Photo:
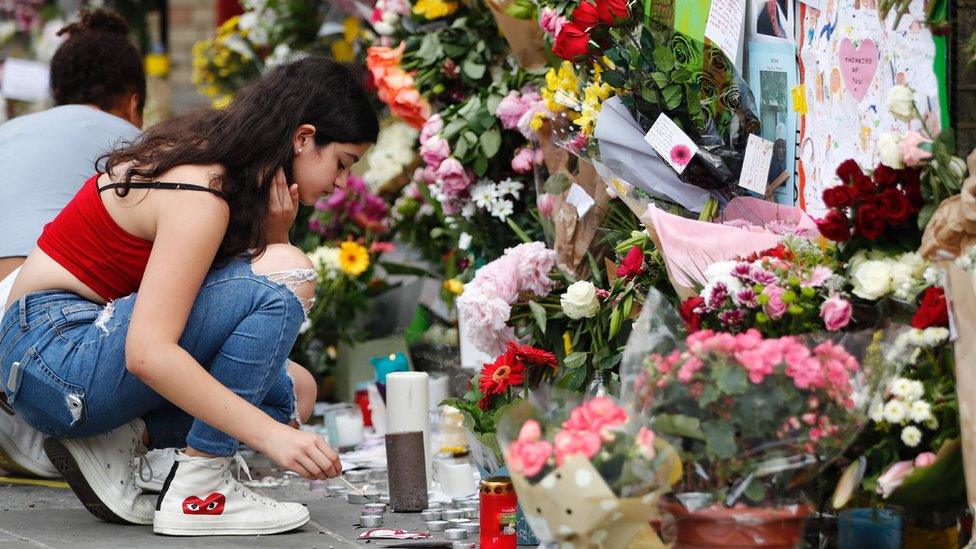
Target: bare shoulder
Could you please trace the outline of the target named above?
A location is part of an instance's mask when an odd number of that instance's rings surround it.
[[[219,164],[211,164],[207,165],[182,165],[174,167],[161,174],[157,179],[162,181],[194,184],[214,188],[219,188],[219,184],[220,178],[225,174],[225,168]]]
[[[192,215],[200,212],[216,214],[216,220],[224,225],[229,217],[229,208],[225,200],[214,193],[189,191],[184,190],[157,194],[161,199],[160,203],[162,208],[168,209],[179,218],[181,211],[185,215]],[[183,183],[220,190],[220,178],[224,172],[224,167],[218,164],[211,165],[181,165],[165,172],[158,177],[158,181],[177,183]]]

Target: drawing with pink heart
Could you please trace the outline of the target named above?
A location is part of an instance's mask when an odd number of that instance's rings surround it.
[[[878,67],[879,55],[878,49],[874,41],[870,39],[861,40],[856,49],[849,38],[844,38],[841,42],[839,52],[841,70],[846,88],[857,102],[861,102],[865,96],[872,82]]]

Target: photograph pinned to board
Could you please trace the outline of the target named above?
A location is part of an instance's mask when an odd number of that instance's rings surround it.
[[[749,0],[748,25],[750,39],[757,40],[794,42],[794,2],[790,0]]]
[[[748,83],[757,95],[762,138],[773,143],[773,153],[768,172],[768,189],[777,202],[792,206],[797,204],[799,195],[795,180],[795,173],[797,117],[792,102],[791,91],[797,84],[797,69],[795,51],[792,43],[781,41],[774,42],[750,41],[748,45],[750,62],[749,67]]]

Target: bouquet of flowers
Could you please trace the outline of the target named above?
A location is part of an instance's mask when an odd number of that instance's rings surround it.
[[[659,495],[669,487],[681,469],[675,450],[647,427],[647,415],[629,409],[607,395],[582,400],[576,395],[539,392],[530,399],[508,409],[499,420],[499,436],[520,503],[533,530],[542,542],[560,542],[582,547],[664,547],[649,525]]]
[[[889,379],[895,367],[885,359],[881,333],[846,334],[842,337],[799,336],[765,337],[755,328],[735,334],[702,329],[683,338],[674,332],[675,312],[658,296],[651,295],[631,336],[621,369],[625,388],[634,393],[634,400],[652,415],[651,427],[658,436],[671,440],[684,458],[684,475],[669,511],[678,518],[679,538],[683,522],[699,511],[734,515],[738,509],[777,508],[798,519],[808,512],[795,490],[818,468],[840,454],[867,421],[870,406]]]
[[[733,260],[714,263],[705,270],[704,286],[697,295],[682,302],[681,314],[690,333],[702,328],[737,333],[754,328],[765,336],[780,336],[826,330],[834,332],[846,328],[851,320],[853,309],[845,288],[847,280],[837,273],[839,266],[831,254],[807,240],[799,237],[787,237],[776,247]]]

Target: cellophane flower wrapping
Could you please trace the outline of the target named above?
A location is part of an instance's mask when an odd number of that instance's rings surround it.
[[[687,336],[679,331],[683,323],[664,297],[652,291],[628,341],[620,370],[625,399],[636,403],[638,410],[652,418],[648,424],[658,437],[668,440],[679,450],[684,465],[680,482],[675,487],[674,498],[689,510],[752,507],[779,507],[804,503],[800,488],[824,466],[841,453],[868,420],[868,411],[896,371],[894,364],[885,360],[885,351],[899,329],[891,328],[836,334],[817,334],[764,338],[756,329],[732,334],[701,330]]]
[[[665,491],[680,469],[676,452],[667,442],[659,438],[647,427],[648,417],[612,396],[589,396],[541,387],[525,401],[513,407],[498,420],[498,438],[522,508],[534,532],[542,542],[567,542],[579,547],[658,547],[661,543],[648,525],[654,514],[658,497]]]

